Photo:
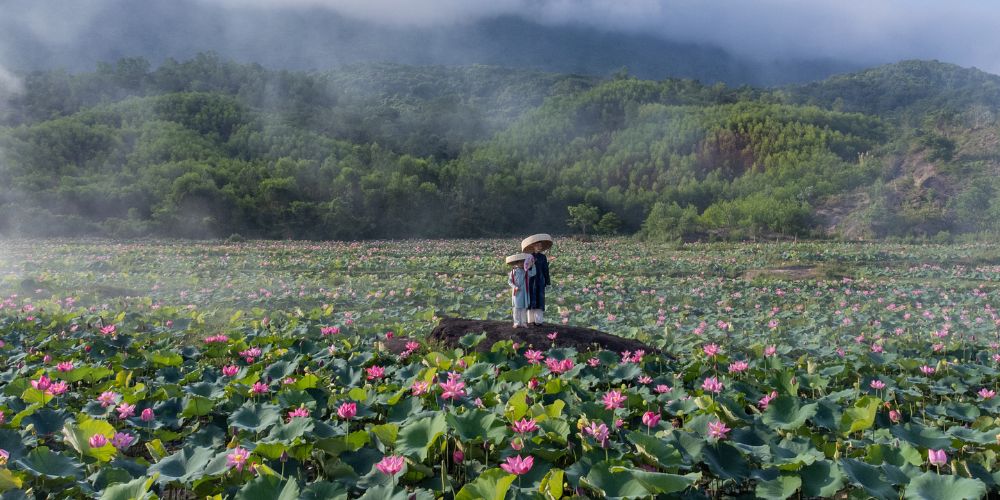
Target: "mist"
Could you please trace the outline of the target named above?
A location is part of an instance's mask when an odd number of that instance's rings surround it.
[[[96,64],[128,56],[142,56],[157,64],[168,58],[185,60],[200,52],[214,51],[228,58],[280,68],[324,70],[356,62],[387,61],[408,64],[492,64],[602,75],[626,65],[636,76],[658,79],[673,76],[740,84],[769,85],[818,79],[837,73],[904,59],[935,59],[1000,73],[1000,37],[993,28],[1000,23],[1000,5],[976,0],[948,4],[925,1],[888,0],[883,2],[763,0],[748,2],[704,2],[689,0],[630,0],[618,2],[587,0],[406,1],[400,0],[191,0],[134,2],[111,0],[34,2],[17,0],[7,3],[0,24],[0,63],[18,71],[59,68],[86,72]]]

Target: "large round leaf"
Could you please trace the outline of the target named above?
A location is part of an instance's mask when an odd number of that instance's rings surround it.
[[[906,499],[923,500],[933,500],[946,498],[951,500],[978,499],[986,495],[987,491],[986,485],[980,480],[960,477],[952,475],[940,475],[934,472],[926,472],[911,480],[905,491]]]
[[[447,431],[446,419],[443,413],[438,413],[432,417],[427,417],[405,425],[400,431],[397,441],[397,452],[411,457],[423,462],[427,457],[430,448],[438,438]]]
[[[762,422],[770,427],[782,430],[795,430],[802,426],[805,422],[815,414],[817,410],[817,403],[801,405],[798,397],[790,396],[780,396],[770,402],[762,417]]]
[[[75,459],[49,450],[49,448],[42,446],[33,450],[25,457],[17,460],[17,464],[32,474],[38,476],[53,478],[76,478],[82,475],[82,470],[81,466]]]
[[[782,500],[791,496],[802,486],[802,479],[795,475],[778,475],[775,479],[762,481],[758,482],[755,491],[757,498]]]
[[[148,471],[149,475],[158,474],[157,483],[163,484],[175,481],[183,483],[188,483],[203,476],[205,468],[215,455],[213,449],[200,447],[195,448],[186,447],[149,467]]]
[[[455,497],[455,500],[475,500],[480,499],[503,500],[506,496],[507,492],[517,476],[508,473],[499,468],[495,468],[486,471],[475,480],[463,486]]]
[[[229,426],[256,432],[261,432],[280,421],[280,414],[281,408],[275,405],[247,403],[238,409],[229,417]]]
[[[297,500],[299,497],[299,486],[294,478],[283,481],[280,477],[268,474],[264,474],[255,478],[244,485],[236,494],[235,500]]]

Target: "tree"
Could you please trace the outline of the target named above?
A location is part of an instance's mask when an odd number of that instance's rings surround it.
[[[579,227],[585,236],[587,233],[587,228],[593,226],[599,222],[599,212],[597,207],[585,203],[568,207],[569,217],[567,223],[570,227],[575,228]]]
[[[621,219],[615,212],[607,212],[602,216],[597,224],[596,223],[595,229],[599,234],[606,235],[613,235],[618,233],[622,223]]]

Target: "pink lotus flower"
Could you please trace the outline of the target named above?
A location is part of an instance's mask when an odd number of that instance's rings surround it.
[[[529,364],[537,364],[541,363],[544,357],[543,352],[536,350],[527,350],[524,355],[527,360],[528,360]]]
[[[978,395],[984,400],[992,399],[996,395],[996,391],[985,388],[981,388],[978,392]]]
[[[300,417],[309,417],[310,415],[308,410],[304,406],[300,406],[294,410],[288,412],[288,421],[290,422],[293,418]]]
[[[901,419],[901,413],[897,410],[894,409],[889,412],[889,419],[894,423],[898,423]]]
[[[121,419],[125,419],[130,417],[134,415],[135,411],[135,405],[122,402],[116,409],[118,413],[118,417]]]
[[[920,366],[920,370],[923,374],[927,375],[931,375],[935,373],[936,369],[933,367],[926,365]]]
[[[516,451],[519,451],[523,448],[524,444],[523,440],[519,437],[518,437],[511,441],[511,448]]]
[[[637,379],[640,384],[648,384],[652,382],[652,378],[646,375],[642,375]]]
[[[584,433],[593,436],[600,444],[603,448],[605,446],[610,434],[608,427],[603,423],[591,422],[590,425],[584,428]]]
[[[709,392],[718,393],[723,389],[723,385],[715,376],[704,379],[702,386],[702,389]]]
[[[64,381],[59,381],[61,382],[52,383],[49,388],[47,392],[53,395],[57,396],[67,392],[68,388],[68,383]]]
[[[508,457],[505,462],[500,465],[503,470],[511,474],[520,475],[527,473],[533,467],[533,457],[529,455],[529,456],[523,458],[519,455],[516,456]]]
[[[118,396],[115,392],[109,391],[104,391],[101,395],[97,397],[97,401],[105,408],[114,404]]]
[[[453,463],[460,463],[464,462],[464,460],[465,456],[463,451],[458,449],[456,449],[453,453],[452,459],[453,458]]]
[[[709,357],[714,357],[719,353],[720,349],[718,345],[713,343],[703,346],[703,350],[705,354]]]
[[[338,416],[342,419],[348,420],[352,418],[356,415],[357,411],[357,406],[355,402],[346,402],[341,404],[337,411]]]
[[[109,335],[115,333],[116,329],[116,325],[113,324],[102,327],[99,332],[104,335]]]
[[[747,370],[749,366],[747,361],[743,360],[735,361],[729,365],[728,370],[731,373],[739,373]]]
[[[131,435],[126,433],[122,433],[118,432],[113,436],[111,440],[111,444],[116,448],[120,450],[124,450],[130,447],[135,440],[135,437]]]
[[[376,468],[385,475],[393,476],[400,472],[404,464],[404,457],[402,456],[390,455],[385,457],[376,464]]]
[[[326,336],[340,334],[340,328],[336,326],[325,326],[321,328],[321,335]]]
[[[253,384],[250,391],[251,395],[257,395],[269,393],[269,389],[267,385],[263,383],[258,381]]]
[[[376,380],[385,377],[385,368],[380,366],[376,365],[371,367],[366,368],[367,376],[367,380]]]
[[[761,410],[765,410],[768,408],[769,404],[772,400],[778,396],[777,391],[772,391],[771,393],[767,394],[761,398],[758,402],[758,406]]]
[[[592,367],[596,367],[600,364],[600,360],[595,357],[593,357],[587,360],[588,365]]]
[[[775,355],[776,353],[776,345],[770,345],[765,348],[763,352],[765,357],[770,357]]]
[[[440,382],[439,385],[443,391],[441,397],[446,400],[450,399],[454,400],[465,396],[467,392],[464,390],[465,384],[457,376],[453,378],[450,373],[448,380],[444,382]]]
[[[569,359],[559,360],[550,357],[545,360],[546,365],[552,373],[557,374],[557,375],[571,370],[574,366],[574,362]]]
[[[511,427],[514,432],[521,434],[538,430],[537,422],[533,419],[528,419],[524,418],[519,421],[514,422]]]
[[[938,466],[945,465],[948,459],[946,452],[943,450],[937,450],[929,449],[928,452],[928,462],[932,465]]]
[[[30,382],[31,386],[37,390],[44,392],[50,388],[51,384],[51,380],[47,376],[43,374],[38,380],[33,380]]]
[[[417,396],[422,395],[428,391],[431,385],[429,382],[423,381],[415,381],[411,387],[412,395]]]
[[[875,380],[870,381],[870,387],[877,390],[881,390],[885,388],[886,384],[880,380],[875,379]]]
[[[233,377],[239,372],[239,368],[235,365],[227,365],[222,368],[222,374],[227,377]]]
[[[100,448],[106,445],[108,442],[107,438],[101,434],[96,434],[89,438],[88,444],[92,448]]]
[[[657,413],[650,411],[648,411],[643,414],[642,418],[642,422],[648,427],[653,427],[657,425],[661,420],[661,416]]]
[[[3,449],[0,449],[0,466],[6,466],[9,460],[10,454],[7,450]]]
[[[605,409],[613,410],[621,407],[626,400],[626,399],[620,391],[616,390],[613,390],[606,393],[603,397],[603,402],[605,406]]]
[[[154,412],[152,408],[145,408],[141,413],[140,419],[144,422],[150,422],[154,420],[155,416]]]
[[[671,389],[670,387],[664,384],[659,384],[654,388],[655,392],[662,394],[670,391]]]
[[[558,335],[558,332],[552,332],[548,334],[547,333],[547,338],[552,341],[555,341]]]
[[[238,471],[242,471],[247,464],[250,456],[250,452],[244,448],[237,446],[226,458],[228,468],[234,468]]]
[[[64,361],[59,363],[58,363],[56,367],[57,371],[62,372],[68,372],[73,370],[74,366],[73,361]]]
[[[731,429],[726,426],[723,422],[717,420],[708,424],[708,433],[710,438],[717,439],[724,439],[726,435]]]

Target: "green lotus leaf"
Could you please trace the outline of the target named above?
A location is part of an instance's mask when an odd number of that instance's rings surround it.
[[[149,478],[141,477],[125,483],[115,484],[110,486],[103,491],[100,500],[143,500],[154,497],[154,494],[149,491],[156,480],[155,476]]]
[[[764,424],[781,430],[792,431],[797,429],[816,413],[818,404],[814,403],[801,405],[798,397],[788,396],[780,396],[769,403],[761,418]]]
[[[300,491],[297,481],[294,479],[282,480],[280,477],[268,474],[262,474],[248,482],[237,492],[234,498],[236,500],[298,500]]]
[[[71,457],[54,452],[47,447],[41,446],[31,451],[24,457],[15,461],[18,465],[33,475],[51,478],[79,478],[83,473],[81,464]]]
[[[275,405],[267,404],[259,404],[248,402],[233,413],[229,418],[229,426],[247,430],[254,432],[262,432],[273,425],[277,424],[281,418],[280,416],[281,408]]]
[[[873,426],[876,414],[881,404],[880,400],[871,396],[864,396],[857,401],[853,406],[845,410],[841,418],[840,427],[840,432],[846,436],[854,432],[868,429]]]
[[[853,484],[861,487],[869,494],[879,499],[886,500],[898,498],[898,494],[891,484],[884,480],[880,471],[877,467],[852,459],[841,459],[840,464],[845,475]]]
[[[447,413],[446,418],[448,424],[457,434],[460,439],[465,442],[482,441],[491,441],[498,444],[507,435],[506,426],[498,417],[500,416],[494,413],[477,409],[473,409],[462,414]]]
[[[148,474],[152,475],[158,474],[156,482],[160,484],[164,484],[176,481],[185,484],[193,482],[204,475],[206,467],[212,459],[216,457],[216,453],[211,448],[197,447],[185,447],[149,467]]]
[[[782,474],[771,480],[759,481],[755,489],[755,493],[758,498],[782,500],[791,496],[802,486],[803,482],[799,476],[795,475]]]
[[[743,480],[749,477],[749,464],[738,449],[724,442],[721,442],[714,445],[705,446],[702,450],[702,458],[712,472],[723,479]]]
[[[602,461],[594,465],[583,480],[588,485],[597,490],[605,497],[626,499],[647,497],[653,495],[679,492],[686,489],[700,478],[700,474],[677,475],[673,474],[646,472]]]
[[[486,471],[473,481],[464,485],[455,497],[455,500],[476,500],[480,499],[493,500],[502,500],[506,498],[507,493],[517,476],[506,472],[499,468],[494,468]]]
[[[982,498],[987,494],[987,486],[980,480],[967,478],[951,475],[942,475],[928,471],[911,480],[905,491],[905,498],[914,500],[951,499],[958,500]]]
[[[425,460],[431,447],[439,437],[447,431],[447,425],[444,413],[438,413],[431,417],[427,417],[405,425],[400,431],[397,441],[397,451],[404,455],[412,457],[421,462]]]
[[[803,495],[809,497],[831,497],[843,488],[844,484],[844,475],[841,471],[840,467],[836,462],[832,462],[828,460],[820,460],[802,468],[799,472],[802,479],[802,485]]]
[[[630,432],[628,435],[629,440],[636,445],[639,452],[655,460],[662,468],[675,470],[683,464],[683,460],[679,451],[668,442],[654,436],[650,436],[639,432]]]
[[[904,424],[890,427],[890,431],[892,435],[902,440],[922,448],[939,449],[951,447],[951,439],[935,428],[925,427],[915,423],[909,422]]]

